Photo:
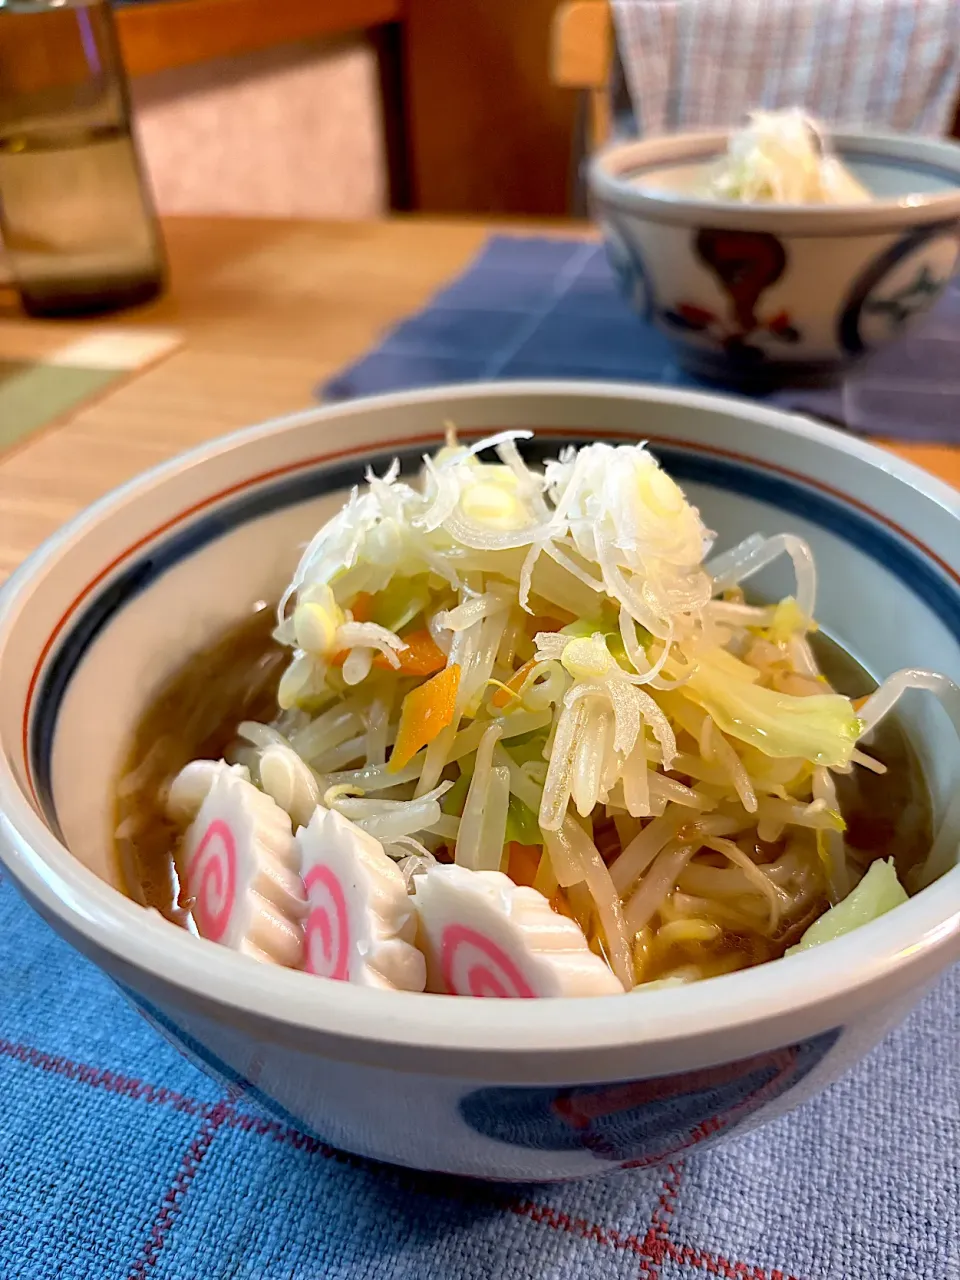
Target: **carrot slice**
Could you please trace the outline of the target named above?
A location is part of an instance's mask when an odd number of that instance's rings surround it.
[[[360,591],[350,604],[350,610],[354,621],[361,623],[371,621],[375,602],[375,596],[368,592]]]
[[[505,706],[508,702],[515,701],[506,690],[517,694],[527,675],[536,664],[536,659],[531,659],[518,669],[506,684],[505,688],[498,688],[491,699],[492,705],[498,708]]]
[[[508,854],[507,873],[512,881],[519,886],[533,887],[540,861],[544,853],[543,847],[538,845],[524,845],[514,841],[508,844]]]
[[[460,665],[453,664],[407,694],[402,703],[397,737],[388,766],[388,771],[396,772],[409,762],[420,749],[434,740],[453,720],[460,677]]]
[[[431,675],[443,669],[446,663],[446,656],[436,644],[428,630],[422,629],[402,637],[406,647],[398,652],[399,668],[394,668],[383,653],[374,658],[374,666],[385,669],[398,670],[398,674],[420,676]]]
[[[398,675],[417,676],[431,675],[441,670],[446,664],[446,656],[435,643],[429,632],[424,629],[403,637],[406,648],[398,652],[399,666],[395,667],[383,653],[378,653],[373,661],[373,666],[382,669],[396,671]],[[329,661],[331,666],[342,667],[350,650],[341,650],[332,656]]]

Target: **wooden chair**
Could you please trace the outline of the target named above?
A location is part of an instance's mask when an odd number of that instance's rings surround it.
[[[578,89],[587,93],[589,106],[587,144],[590,151],[609,140],[612,126],[609,88],[615,48],[615,40],[612,17],[607,0],[566,0],[557,7],[552,21],[550,59],[552,80],[558,86]]]

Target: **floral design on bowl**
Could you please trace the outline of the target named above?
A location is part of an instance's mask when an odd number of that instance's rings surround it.
[[[767,352],[749,338],[767,334],[780,343],[792,344],[801,341],[801,333],[793,323],[789,312],[783,309],[770,316],[759,315],[757,310],[765,292],[782,278],[787,267],[787,253],[780,241],[769,233],[703,228],[692,237],[696,256],[712,273],[729,300],[728,315],[722,318],[707,307],[689,302],[678,303],[674,308],[661,311],[661,318],[674,329],[707,337],[731,357],[756,361],[765,360]]]

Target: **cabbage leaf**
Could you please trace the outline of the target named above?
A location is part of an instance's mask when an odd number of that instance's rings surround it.
[[[841,767],[848,764],[861,731],[861,724],[849,699],[837,694],[796,696],[761,687],[757,683],[759,672],[722,650],[713,649],[699,656],[699,666],[684,688],[684,693],[709,713],[722,731],[756,748],[767,756],[779,758],[800,758],[825,767]]]
[[[787,951],[786,956],[809,949],[840,937],[877,918],[908,900],[907,894],[899,882],[893,861],[875,860],[855,889],[840,902],[831,908],[806,930],[798,944]]]

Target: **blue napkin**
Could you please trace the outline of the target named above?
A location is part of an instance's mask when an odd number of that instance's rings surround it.
[[[19,899],[9,881],[0,882],[0,1278],[8,1280],[588,1280],[950,1280],[960,1275],[960,969],[948,975],[909,1020],[849,1076],[800,1110],[729,1146],[693,1156],[665,1170],[624,1173],[599,1181],[559,1186],[506,1188],[421,1176],[355,1159],[230,1100],[155,1034],[100,973],[58,939]]]
[[[386,335],[380,345],[317,391],[327,400],[460,381],[512,378],[559,377],[640,381],[687,386],[700,386],[678,367],[672,346],[660,332],[640,320],[619,293],[601,246],[579,238],[493,236],[463,275],[439,292],[425,309],[400,323]],[[842,384],[824,389],[788,389],[764,398],[865,435],[902,440],[960,443],[960,278],[951,285],[920,329],[851,372]]]

